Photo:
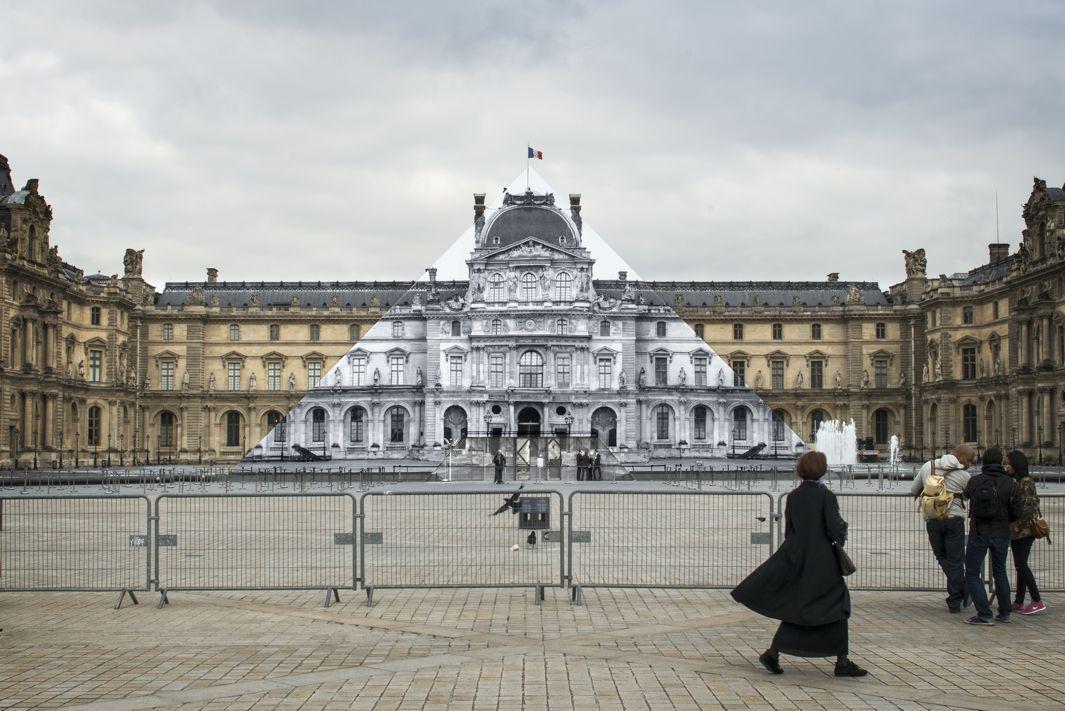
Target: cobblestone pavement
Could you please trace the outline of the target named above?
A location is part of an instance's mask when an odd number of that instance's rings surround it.
[[[1065,624],[1052,596],[1048,613],[989,628],[967,627],[959,615],[948,615],[939,593],[853,593],[856,611],[851,626],[852,656],[871,670],[865,679],[835,679],[830,660],[783,659],[785,675],[771,677],[755,661],[776,625],[731,602],[725,591],[584,590],[584,605],[573,606],[564,590],[548,590],[543,606],[534,606],[530,590],[380,590],[374,608],[366,608],[363,595],[342,591],[342,603],[326,609],[320,593],[172,593],[170,606],[156,610],[154,596],[144,594],[140,605],[114,610],[111,594],[0,594],[0,708],[155,709],[450,709],[658,709],[662,708],[795,709],[978,709],[1061,708],[1065,703]]]

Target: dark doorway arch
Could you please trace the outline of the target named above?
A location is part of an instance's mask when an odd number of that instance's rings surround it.
[[[518,432],[518,436],[535,437],[540,436],[541,424],[541,416],[539,412],[536,408],[530,406],[526,406],[519,411],[517,416]]]
[[[460,447],[464,445],[468,430],[468,420],[466,411],[461,407],[453,405],[446,410],[444,416],[444,438],[450,442],[454,446]]]
[[[593,439],[598,441],[600,446],[605,446],[612,447],[617,445],[617,419],[616,414],[610,407],[600,407],[593,412],[591,419],[591,432]]]

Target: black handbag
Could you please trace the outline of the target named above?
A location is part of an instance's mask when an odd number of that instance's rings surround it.
[[[838,542],[833,541],[832,545],[840,570],[841,575],[845,577],[851,575],[857,571],[856,567],[853,561],[843,548]]]

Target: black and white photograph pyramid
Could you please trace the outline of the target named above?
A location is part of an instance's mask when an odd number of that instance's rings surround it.
[[[632,464],[772,456],[791,459],[806,448],[804,442],[678,314],[585,220],[580,193],[558,193],[532,168],[523,171],[493,200],[473,194],[473,222],[404,293],[393,288],[383,315],[260,442],[248,451],[241,468],[338,460],[354,466],[415,462],[436,467],[441,480],[487,478],[501,460],[509,477],[520,479],[617,478]]]

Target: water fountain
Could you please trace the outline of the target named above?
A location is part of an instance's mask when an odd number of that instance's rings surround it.
[[[890,439],[890,456],[889,460],[890,464],[893,468],[898,468],[901,461],[901,452],[900,441],[898,435],[892,435]]]
[[[832,420],[822,421],[817,431],[815,439],[816,449],[825,454],[829,469],[834,470],[855,465],[857,461],[857,442],[854,419],[847,422]]]

